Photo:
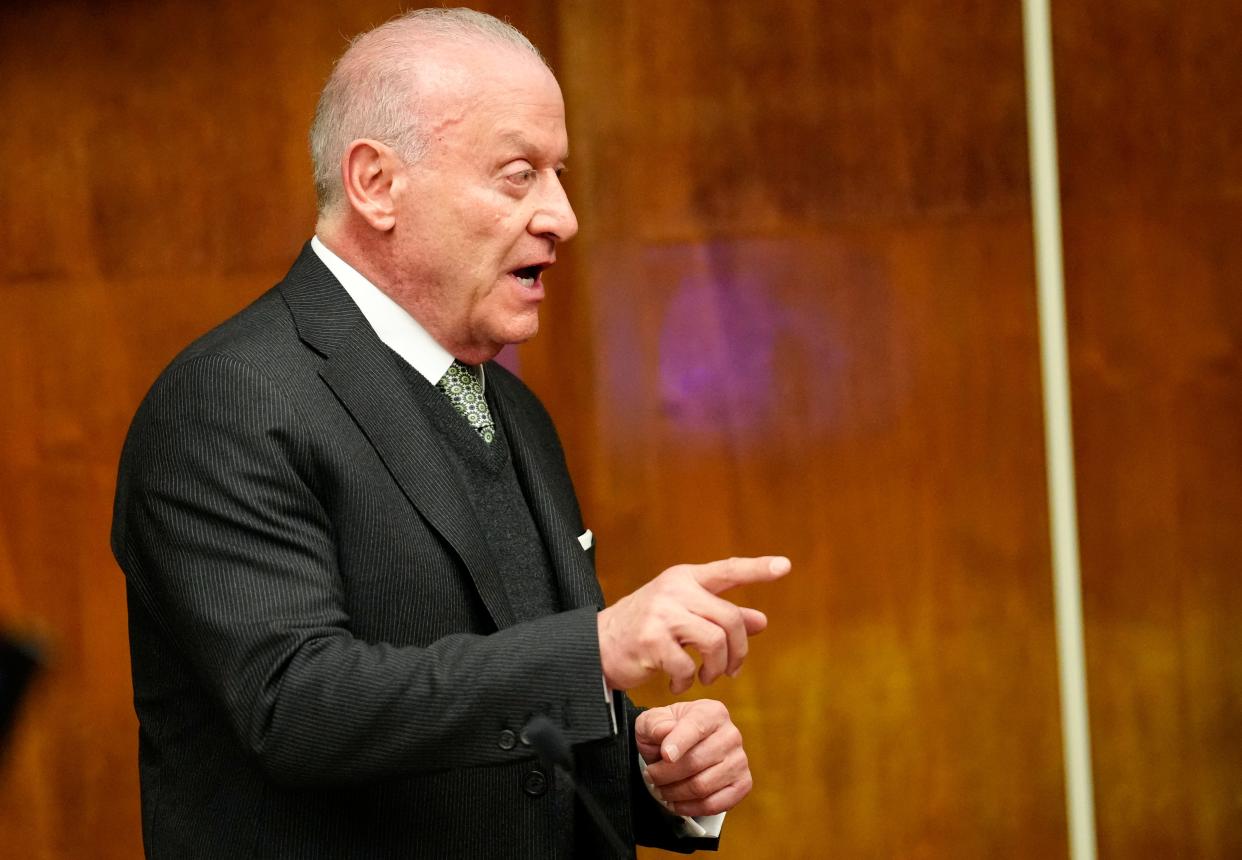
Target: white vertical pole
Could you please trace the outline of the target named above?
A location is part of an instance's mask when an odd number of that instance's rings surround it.
[[[1028,126],[1042,365],[1043,399],[1062,725],[1070,856],[1074,860],[1094,860],[1096,853],[1093,788],[1084,647],[1064,294],[1049,0],[1023,0]]]

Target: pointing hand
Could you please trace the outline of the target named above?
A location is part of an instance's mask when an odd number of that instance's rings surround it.
[[[766,615],[755,609],[737,606],[717,595],[737,585],[772,581],[787,574],[792,566],[787,558],[779,557],[733,558],[700,565],[683,564],[669,568],[643,586],[600,612],[597,620],[603,673],[610,689],[627,690],[662,672],[668,676],[673,694],[684,692],[694,683],[695,660],[683,649],[693,647],[703,660],[697,676],[703,684],[710,684],[722,674],[737,675],[748,650],[748,637],[762,631],[767,625]]]

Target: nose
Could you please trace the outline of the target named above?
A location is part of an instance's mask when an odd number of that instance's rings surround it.
[[[531,233],[560,242],[566,242],[578,232],[578,223],[561,181],[555,174],[551,174],[543,186],[538,208],[530,222],[529,228]]]

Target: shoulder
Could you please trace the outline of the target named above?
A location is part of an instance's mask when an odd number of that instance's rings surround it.
[[[243,365],[278,380],[318,369],[323,360],[323,352],[353,333],[361,316],[339,284],[307,244],[282,279],[247,306],[191,342],[168,365],[160,379],[177,375],[185,365],[198,363]]]
[[[317,376],[317,358],[298,341],[296,328],[279,291],[273,287],[248,306],[194,340],[177,354],[154,380],[139,405],[130,428],[131,439],[142,427],[149,430],[158,425],[168,432],[194,436],[204,432],[205,426],[220,422],[242,424],[249,422],[264,423],[296,412],[297,391]]]
[[[170,363],[164,374],[209,355],[231,356],[239,362],[256,366],[265,366],[282,360],[298,343],[296,326],[278,288],[274,286],[245,308],[197,338],[184,348]]]

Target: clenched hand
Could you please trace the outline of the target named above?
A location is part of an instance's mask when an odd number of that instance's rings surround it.
[[[747,757],[743,749],[741,733],[733,723],[725,706],[714,699],[682,702],[645,711],[636,719],[635,736],[639,751],[647,765],[647,777],[651,782],[654,794],[679,814],[693,816],[710,815],[729,810],[750,792],[753,784]]]

